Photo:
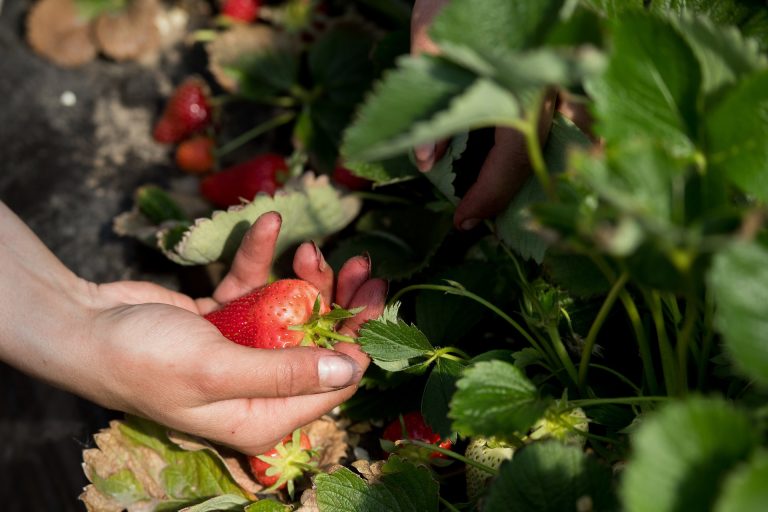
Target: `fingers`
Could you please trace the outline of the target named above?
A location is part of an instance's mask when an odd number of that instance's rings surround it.
[[[333,299],[334,285],[334,275],[333,270],[327,263],[318,247],[313,242],[306,242],[299,246],[294,256],[293,267],[296,276],[304,280],[309,282],[319,289],[322,296],[326,304],[330,304]]]
[[[414,148],[414,156],[417,168],[422,172],[427,172],[432,169],[435,163],[440,160],[445,153],[449,143],[448,139],[433,143],[423,144]]]
[[[476,181],[465,194],[454,213],[454,225],[460,230],[470,230],[479,224],[482,219],[492,217],[504,210],[523,185],[530,175],[531,171],[529,156],[525,138],[521,132],[511,128],[496,128],[493,148],[489,152],[481,168]],[[544,147],[551,125],[556,95],[553,90],[546,98],[539,117],[538,136],[540,145]]]
[[[432,22],[443,6],[447,4],[449,0],[416,0],[412,11],[411,20],[411,53],[416,54],[423,53],[436,54],[440,51],[428,34]]]
[[[591,113],[587,107],[586,101],[581,101],[576,97],[566,91],[560,91],[557,100],[557,110],[566,117],[570,119],[580,129],[594,142],[599,142],[598,138],[593,131],[594,119]]]
[[[276,242],[280,229],[282,220],[279,214],[275,212],[269,212],[260,216],[246,233],[236,254],[231,269],[214,292],[213,297],[219,303],[228,302],[246,294],[252,290],[265,284],[268,280]]]
[[[345,262],[339,272],[337,280],[337,288],[335,298],[335,302],[344,308],[347,308],[355,293],[370,277],[371,271],[371,262],[368,254],[351,258]]]
[[[386,281],[381,279],[372,279],[367,281],[357,290],[347,306],[350,309],[358,307],[366,307],[362,311],[353,317],[347,320],[339,327],[338,331],[343,334],[350,336],[357,336],[357,332],[362,324],[371,319],[374,319],[380,316],[384,309],[388,289],[388,285]]]
[[[496,128],[495,143],[489,152],[481,168],[476,181],[467,191],[458,206],[454,214],[454,224],[458,229],[469,230],[475,227],[484,219],[493,216],[502,211],[522,186],[530,174],[530,165],[524,137],[519,131],[509,128]]]
[[[352,357],[342,352],[312,347],[300,347],[276,350],[245,347],[226,341],[214,349],[195,367],[192,381],[201,404],[240,398],[278,398],[330,392],[356,384],[362,376],[364,370],[360,363],[368,364],[364,359]]]

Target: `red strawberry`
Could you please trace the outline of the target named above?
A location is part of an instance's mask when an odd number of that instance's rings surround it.
[[[182,170],[190,174],[203,174],[212,170],[214,166],[214,141],[211,137],[200,135],[186,140],[180,143],[176,150],[175,159],[177,166]]]
[[[157,142],[166,143],[174,143],[182,140],[206,127],[209,123],[212,116],[208,88],[204,81],[196,77],[189,77],[176,88],[165,106],[162,115],[154,126],[153,137]]]
[[[371,181],[357,176],[350,170],[342,166],[338,166],[334,168],[332,176],[333,181],[346,187],[351,190],[364,190],[370,188],[371,184]]]
[[[224,0],[221,9],[221,14],[231,21],[249,23],[257,19],[260,6],[260,0]]]
[[[201,192],[203,196],[216,206],[223,208],[241,203],[241,199],[251,200],[260,192],[265,192],[272,195],[280,188],[288,173],[288,167],[284,158],[278,154],[267,153],[242,163],[233,166],[211,175],[201,182]]]
[[[348,337],[335,333],[333,329],[338,321],[353,316],[359,309],[348,311],[340,308],[330,309],[323,300],[318,289],[308,282],[298,279],[285,279],[273,282],[227,304],[220,309],[210,313],[204,317],[214,324],[225,337],[239,344],[251,347],[273,349],[304,345],[313,345],[331,347],[335,340],[352,341]]]
[[[263,485],[267,487],[266,491],[277,490],[288,487],[289,492],[292,496],[294,481],[299,478],[307,471],[315,471],[316,462],[312,460],[315,455],[308,437],[303,431],[297,430],[287,436],[274,448],[261,455],[248,457],[250,468],[256,480]]]
[[[448,449],[452,448],[452,442],[449,438],[444,440],[427,425],[420,411],[412,411],[391,422],[385,429],[382,435],[382,444],[386,451],[396,451],[405,457],[417,460],[426,460],[447,457],[442,454],[419,446],[404,444],[400,445],[396,443],[405,439],[418,441],[429,444],[435,445],[441,448]]]

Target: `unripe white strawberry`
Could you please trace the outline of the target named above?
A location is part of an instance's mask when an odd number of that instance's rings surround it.
[[[465,456],[469,459],[483,464],[493,469],[498,469],[503,461],[511,459],[514,452],[514,448],[508,444],[498,441],[493,438],[482,437],[478,436],[471,439],[465,451]],[[468,499],[475,499],[482,493],[492,475],[487,472],[473,466],[467,464],[466,473],[467,493]]]

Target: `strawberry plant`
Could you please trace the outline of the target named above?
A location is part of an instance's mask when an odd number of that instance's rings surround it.
[[[370,253],[376,275],[390,280],[391,300],[382,317],[365,323],[357,341],[373,361],[356,396],[343,405],[337,418],[354,423],[371,440],[346,453],[342,467],[316,473],[301,499],[301,510],[663,511],[712,510],[760,510],[765,502],[765,401],[768,382],[766,202],[768,198],[768,16],[764,2],[729,0],[718,2],[578,0],[451,0],[436,18],[429,32],[440,53],[421,56],[387,50],[385,41],[397,41],[399,3],[360,2],[352,24],[339,22],[300,44],[282,32],[261,31],[247,59],[213,53],[217,77],[229,77],[238,96],[276,109],[289,125],[293,156],[329,175],[340,165],[372,186],[349,194],[306,177],[303,188],[290,183],[281,191],[197,221],[174,219],[158,230],[164,252],[182,264],[203,264],[223,258],[234,227],[278,205],[299,214],[282,216],[299,241],[306,197],[340,210],[327,230],[330,265],[337,266],[352,254]],[[455,210],[476,178],[493,128],[512,128],[523,138],[531,173],[505,210],[466,232],[452,228]],[[545,141],[540,134],[540,116],[552,91],[586,108],[595,122],[588,127],[556,112]],[[413,148],[446,140],[447,149],[431,171],[421,174],[414,165]],[[251,506],[250,497],[227,489],[210,491],[231,496],[233,510]],[[322,319],[323,304],[307,299],[309,318]],[[366,32],[362,14],[388,23]],[[407,433],[416,417],[424,421],[419,435]],[[331,2],[325,17],[333,20],[336,4]],[[285,505],[300,507],[283,495]]]

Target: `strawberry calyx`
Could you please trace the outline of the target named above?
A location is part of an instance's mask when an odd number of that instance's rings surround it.
[[[353,308],[348,310],[336,304],[332,304],[332,309],[328,313],[322,314],[320,313],[322,302],[319,294],[313,306],[312,313],[308,321],[303,324],[287,327],[291,330],[304,332],[304,337],[300,346],[316,346],[324,348],[332,348],[337,342],[354,342],[354,338],[338,333],[335,329],[340,321],[353,317],[364,309],[364,307]]]
[[[277,477],[276,481],[262,492],[272,492],[283,488],[287,488],[289,495],[293,496],[295,488],[294,482],[308,472],[313,473],[319,472],[317,460],[317,450],[303,447],[301,429],[296,429],[292,434],[290,440],[278,443],[269,455],[258,455],[254,457],[269,466],[264,472],[267,478]]]

